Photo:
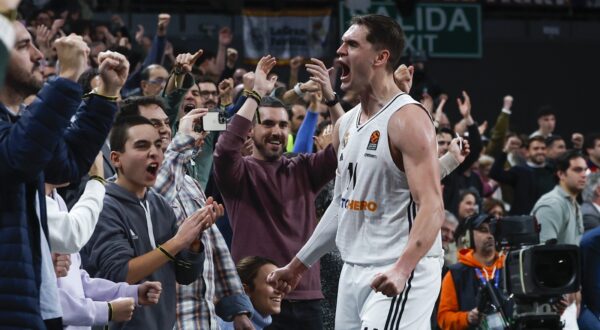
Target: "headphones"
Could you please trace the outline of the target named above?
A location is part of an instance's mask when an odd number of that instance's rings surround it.
[[[456,231],[458,234],[459,239],[457,242],[459,245],[467,247],[474,250],[475,246],[473,230],[480,226],[480,225],[493,219],[494,216],[484,213],[473,215],[464,220],[464,222],[460,224]]]

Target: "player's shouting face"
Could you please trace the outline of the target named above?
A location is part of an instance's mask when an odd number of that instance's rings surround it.
[[[337,53],[339,57],[339,64],[341,67],[341,89],[345,91],[350,90],[360,91],[367,82],[371,81],[372,66],[373,60],[377,57],[377,52],[367,40],[368,29],[364,26],[354,24],[346,31],[342,37],[342,45],[338,48]]]

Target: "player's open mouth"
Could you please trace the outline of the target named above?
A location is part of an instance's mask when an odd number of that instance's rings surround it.
[[[340,79],[344,80],[345,79],[349,78],[350,70],[349,66],[344,63],[341,61],[339,61],[339,66],[340,64],[341,70],[342,70]]]

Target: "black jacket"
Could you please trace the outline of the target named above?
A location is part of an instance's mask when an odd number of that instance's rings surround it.
[[[516,165],[507,170],[504,169],[504,165],[507,159],[507,154],[503,152],[495,157],[494,163],[490,171],[490,177],[498,182],[508,184],[514,187],[514,200],[509,213],[513,215],[529,215],[536,202],[541,196],[554,188],[556,181],[553,168],[547,166],[540,168],[534,168],[527,165]]]
[[[11,327],[39,329],[45,328],[40,315],[41,254],[40,243],[40,230],[47,232],[44,182],[59,183],[78,181],[89,169],[111,127],[117,108],[115,103],[106,101],[99,97],[92,97],[85,102],[81,102],[82,89],[79,85],[67,79],[57,78],[46,84],[38,94],[36,99],[30,106],[23,110],[17,119],[0,102],[0,191],[0,297],[0,328]],[[36,198],[39,203],[39,221],[36,211]],[[71,118],[77,110],[76,119],[71,123]]]

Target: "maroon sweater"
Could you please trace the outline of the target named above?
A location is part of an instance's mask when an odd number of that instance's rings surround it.
[[[252,125],[251,121],[236,114],[225,132],[220,135],[214,154],[214,170],[216,182],[223,196],[233,231],[231,253],[235,263],[247,256],[260,256],[270,258],[283,267],[294,257],[313,232],[317,224],[315,205],[315,197],[323,186],[335,177],[337,162],[335,151],[331,145],[324,150],[313,154],[302,154],[292,158],[283,157],[275,162],[263,161],[250,157],[242,157],[241,152],[246,136]],[[306,272],[295,290],[285,298],[305,300],[322,298],[320,284],[319,265],[315,264]]]

